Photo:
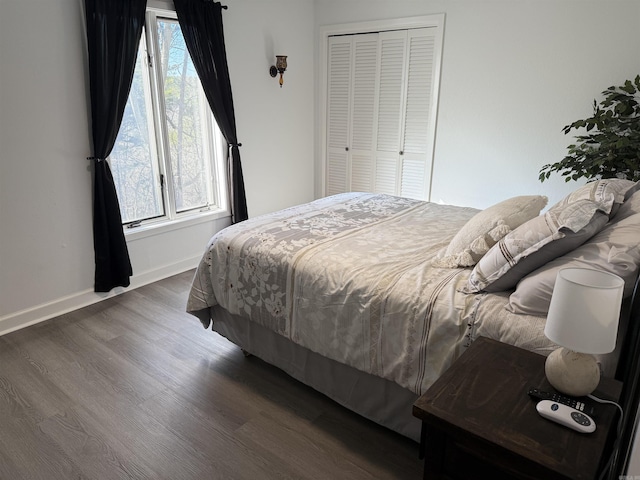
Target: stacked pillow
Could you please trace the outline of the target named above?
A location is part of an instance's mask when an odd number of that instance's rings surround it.
[[[480,258],[485,255],[495,243],[507,234],[525,222],[538,216],[540,212],[546,205],[548,200],[545,196],[534,195],[532,196],[521,196],[510,198],[481,211],[469,220],[454,237],[440,258],[436,259],[434,263],[435,267],[450,268],[467,267],[475,265]]]
[[[635,182],[619,179],[604,179],[584,185],[563,199],[543,214],[524,223],[504,236],[480,259],[470,275],[465,291],[469,293],[501,291],[513,289],[523,277],[544,266],[549,262],[574,250],[605,228],[611,217],[618,217],[618,211],[625,200],[625,193],[629,199],[636,197],[632,193],[640,187]],[[520,313],[547,313],[538,311],[543,308],[547,294],[531,287],[538,281],[533,278],[519,294],[515,294],[511,308]],[[629,266],[633,256],[626,248],[624,255],[619,256],[619,263]],[[530,301],[533,290],[537,301]]]
[[[625,282],[625,297],[631,295],[640,262],[640,194],[633,189],[625,200],[603,229],[585,243],[569,253],[557,258],[526,276],[518,283],[515,291],[511,294],[507,308],[512,312],[533,315],[545,315],[548,310],[558,270],[574,267],[595,269],[620,276]]]

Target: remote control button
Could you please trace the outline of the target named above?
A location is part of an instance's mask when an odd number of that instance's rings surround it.
[[[587,418],[584,414],[577,412],[572,412],[571,415],[574,421],[575,421],[581,425],[586,426],[590,426],[591,422],[588,417]]]
[[[555,404],[551,405],[551,410],[556,411],[558,410],[559,406],[560,405],[553,403]]]

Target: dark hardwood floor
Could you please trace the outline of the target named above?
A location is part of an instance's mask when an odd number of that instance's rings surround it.
[[[184,312],[188,288],[194,272],[190,271],[13,333],[0,337],[0,480],[37,479],[325,479],[419,479],[423,474],[417,444],[354,414],[254,357],[245,358],[239,348],[213,332],[204,330],[198,320]]]

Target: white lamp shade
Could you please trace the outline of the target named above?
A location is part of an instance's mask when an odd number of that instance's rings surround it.
[[[568,268],[559,271],[555,284],[552,296],[544,332],[551,341],[576,352],[592,354],[602,354],[612,352],[615,347],[624,286],[624,281],[618,276],[605,272],[590,269]]]

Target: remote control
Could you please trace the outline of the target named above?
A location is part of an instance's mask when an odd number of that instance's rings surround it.
[[[543,391],[535,388],[531,388],[528,393],[529,396],[541,400],[548,400],[569,406],[570,407],[588,415],[593,415],[595,410],[593,406],[575,398],[562,395],[558,393]]]
[[[582,433],[591,433],[595,431],[596,427],[595,423],[591,417],[568,406],[549,400],[541,400],[536,407],[539,414],[543,417],[572,429]]]

